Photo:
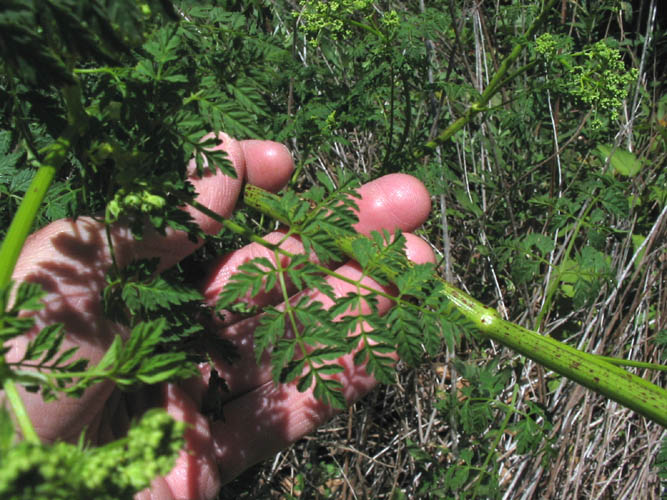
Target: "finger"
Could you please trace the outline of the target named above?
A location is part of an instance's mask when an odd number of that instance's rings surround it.
[[[413,231],[427,220],[431,208],[430,195],[423,183],[413,176],[398,173],[384,176],[361,187],[359,191],[362,199],[356,200],[359,208],[358,216],[360,221],[354,227],[359,233],[367,235],[372,231],[386,229],[392,232],[396,229],[406,232]]]
[[[194,160],[191,161],[189,168],[192,173],[191,182],[195,187],[198,194],[197,201],[224,217],[229,217],[234,209],[244,181],[273,192],[280,190],[289,180],[293,170],[293,162],[290,153],[284,145],[270,141],[256,140],[237,141],[230,138],[225,134],[219,134],[224,141],[217,147],[225,151],[237,174],[236,179],[223,175],[218,169],[214,174],[208,169],[202,179],[194,174]],[[217,233],[221,225],[195,209],[188,207],[186,209],[205,232],[212,234]]]
[[[291,154],[287,148],[281,144],[273,142],[260,140],[246,140],[240,142],[246,161],[246,178],[249,183],[271,192],[276,192],[283,188],[287,183],[293,171],[293,162]]]
[[[185,443],[184,448],[180,451],[173,468],[166,476],[156,478],[152,483],[150,488],[143,491],[135,496],[135,500],[202,500],[216,498],[221,485],[208,420],[198,412],[190,397],[174,384],[163,384],[164,409],[176,420],[181,421],[187,424],[184,436]]]
[[[360,187],[359,192],[361,198],[356,201],[359,208],[358,215],[359,220],[355,227],[358,232],[368,235],[374,230],[386,229],[393,232],[396,228],[406,232],[414,230],[426,221],[430,210],[430,196],[424,185],[417,178],[404,174],[391,174],[368,183]],[[258,257],[265,257],[274,262],[275,256],[273,251],[257,243],[252,243],[217,260],[212,266],[209,280],[203,288],[203,292],[209,303],[213,304],[224,287],[240,265]],[[273,244],[282,241],[281,248],[293,254],[303,253],[303,246],[299,238],[295,237],[284,239],[284,232],[277,231],[268,235],[264,238]],[[247,297],[243,300],[249,305],[258,307],[277,303],[281,298],[280,292],[276,290],[272,293],[261,293],[254,297]],[[225,323],[231,323],[239,317],[229,313],[225,314]],[[317,261],[316,255],[312,260]]]
[[[201,415],[189,396],[184,393],[176,384],[165,384],[166,410],[175,419],[189,424],[185,434],[185,447],[180,453],[174,468],[165,478],[174,499],[190,500],[207,499],[215,498],[221,485],[215,456],[214,443],[211,437],[208,419]]]
[[[7,362],[14,362],[21,358],[28,342],[44,326],[58,322],[63,322],[67,335],[62,348],[79,347],[77,356],[87,358],[94,364],[102,357],[114,335],[124,331],[104,317],[100,302],[101,293],[105,285],[105,274],[111,263],[111,257],[103,224],[92,218],[80,217],[75,220],[67,219],[54,222],[34,234],[27,240],[13,275],[15,282],[27,281],[41,284],[47,293],[43,301],[45,307],[34,315],[36,326],[30,334],[8,342]],[[256,143],[248,148],[247,159],[243,146],[223,135],[222,147],[226,149],[238,175],[236,180],[210,171],[201,178],[193,178],[202,203],[222,215],[229,215],[240,192],[242,181],[248,171],[252,171],[255,181],[271,187],[286,182],[291,174],[292,164],[284,147],[273,143]],[[93,423],[114,387],[109,383],[102,383],[89,390],[78,400],[69,400],[48,406],[48,412],[40,395],[21,392],[39,435],[46,440],[61,438],[75,439],[81,430]],[[121,263],[136,258],[159,257],[163,267],[171,265],[197,247],[182,234],[171,230],[166,237],[148,235],[143,241],[135,242],[127,228],[116,225],[111,231],[117,256]],[[215,222],[198,214],[194,214],[208,232],[215,231]]]
[[[146,489],[133,496],[134,500],[175,500],[170,488],[164,477],[156,477],[151,483],[150,489]]]

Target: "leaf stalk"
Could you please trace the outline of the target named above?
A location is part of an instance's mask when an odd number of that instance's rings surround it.
[[[5,395],[11,406],[22,433],[24,439],[28,442],[35,444],[39,444],[40,440],[37,434],[19,394],[13,379],[11,378],[6,378],[3,384],[3,388]]]
[[[36,218],[42,202],[57,172],[65,160],[67,155],[79,138],[87,125],[87,116],[81,105],[80,88],[76,84],[63,89],[63,93],[68,109],[68,124],[61,136],[40,151],[39,168],[31,182],[21,203],[11,222],[0,248],[0,305],[0,311],[6,311],[10,297],[8,289],[11,285],[11,278],[22,249]],[[40,442],[17,390],[14,380],[10,375],[3,380],[3,388],[26,440],[36,443]]]
[[[505,346],[545,367],[633,410],[667,428],[667,391],[613,364],[601,357],[582,351],[547,336],[544,336],[503,319],[497,311],[484,305],[438,276],[433,278],[440,282],[443,297],[451,302],[456,310],[475,326],[480,334]],[[244,203],[249,206],[283,223],[288,223],[281,215],[271,208],[277,196],[252,185],[246,185],[244,193]],[[353,259],[351,238],[341,239],[332,234],[331,237],[343,254]],[[391,269],[382,269],[393,281],[398,277]],[[355,238],[367,238],[361,234]]]

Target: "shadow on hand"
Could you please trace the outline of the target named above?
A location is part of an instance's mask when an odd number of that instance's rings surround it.
[[[30,333],[11,342],[13,349],[6,355],[9,362],[21,360],[27,344],[43,327],[57,323],[63,323],[66,335],[60,351],[75,347],[79,349],[70,360],[84,358],[94,365],[103,356],[116,334],[126,334],[123,329],[104,317],[101,302],[101,293],[105,285],[105,275],[110,265],[110,260],[104,225],[90,218],[83,217],[76,220],[67,219],[56,221],[31,236],[27,242],[16,269],[15,280],[41,284],[46,293],[41,310],[29,313],[35,320],[35,326]],[[102,383],[88,389],[79,400],[60,396],[56,402],[45,403],[41,395],[21,391],[39,437],[48,441],[59,439],[71,441],[76,440],[83,429],[87,428],[89,433],[94,432],[96,420],[113,387],[112,383]],[[123,231],[118,231],[118,242],[123,243]]]
[[[311,389],[301,394],[296,387],[296,383],[277,385],[270,382],[227,403],[224,408],[225,420],[212,423],[212,434],[216,444],[216,454],[220,468],[220,473],[223,483],[232,480],[247,468],[269,457],[310,433],[326,422],[339,411],[315,399]],[[345,398],[350,405],[365,395],[377,383],[367,373],[363,366],[355,366],[350,355],[338,361],[344,367],[344,371],[333,377],[343,384]]]

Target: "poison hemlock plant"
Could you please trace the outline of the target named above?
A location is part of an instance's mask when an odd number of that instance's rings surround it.
[[[548,70],[549,75],[559,75],[553,84],[557,92],[574,99],[591,110],[593,117],[593,129],[599,129],[608,119],[616,121],[620,109],[627,94],[629,85],[636,80],[638,73],[636,68],[627,71],[621,57],[620,51],[609,44],[615,41],[602,40],[577,52],[572,52],[572,38],[565,36],[554,36],[548,32],[535,39],[535,51],[544,57],[551,66]]]

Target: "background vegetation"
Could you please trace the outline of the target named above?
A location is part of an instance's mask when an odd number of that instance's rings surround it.
[[[281,72],[284,88],[276,102],[284,106],[273,137],[288,143],[301,169],[294,182],[307,186],[319,170],[333,176],[340,165],[368,179],[393,171],[409,172],[426,182],[433,196],[434,214],[422,231],[439,256],[442,275],[487,304],[497,307],[507,318],[593,352],[647,361],[664,359],[666,226],[665,109],[664,27],[655,2],[560,2],[538,34],[552,33],[562,54],[582,52],[602,40],[622,53],[622,68],[615,73],[617,78],[638,70],[627,84],[628,97],[603,110],[592,101],[605,82],[604,69],[587,67],[585,55],[560,65],[542,61],[504,86],[483,113],[424,158],[420,149],[465,111],[496,73],[499,63],[534,17],[539,2],[442,2],[376,2],[353,19],[379,26],[393,8],[400,18],[386,41],[352,23],[315,32],[308,10],[294,4],[289,9],[246,7],[246,16],[290,43],[289,71]],[[242,477],[226,491],[231,495],[264,496],[280,494],[308,498],[400,498],[404,497],[603,498],[658,498],[664,490],[656,461],[663,429],[494,345],[464,343],[454,351],[426,360],[421,369],[400,372],[396,385],[380,388],[316,434]],[[607,159],[610,148],[632,165],[633,173],[622,173]],[[515,71],[535,58],[535,45],[525,51],[513,67]],[[660,385],[665,378],[644,372]]]
[[[433,196],[433,215],[419,233],[434,246],[442,276],[517,323],[597,354],[656,363],[665,361],[666,325],[667,98],[664,93],[665,28],[657,1],[558,2],[509,70],[498,93],[448,141],[438,136],[477,100],[541,8],[540,2],[410,1],[278,2],[243,0],[213,2],[215,8],[182,1],[172,13],[185,27],[177,35],[165,31],[145,47],[147,60],[160,61],[162,86],[146,86],[147,98],[118,108],[127,88],[132,96],[157,76],[137,63],[133,75],[95,70],[100,65],[79,68],[90,108],[99,110],[98,133],[123,138],[123,120],[144,123],[134,142],[165,153],[150,165],[129,161],[132,168],[145,168],[154,191],[165,185],[174,157],[189,158],[207,127],[224,130],[238,138],[261,137],[287,143],[298,165],[291,186],[301,190],[318,183],[318,175],[337,180],[339,167],[365,180],[400,170],[423,179]],[[322,429],[224,487],[221,498],[617,498],[659,498],[667,486],[667,455],[660,452],[663,428],[496,345],[467,338],[414,369],[399,369],[394,385],[381,387]],[[0,228],[6,228],[35,170],[24,167],[26,137],[40,147],[61,133],[61,102],[51,94],[20,86],[9,74],[0,75],[0,194]],[[70,154],[48,194],[38,224],[66,216],[106,211],[112,199],[131,212],[127,194],[137,191],[138,170],[125,175],[104,168],[104,143],[86,142],[90,163]],[[183,266],[182,282],[210,255],[235,242],[225,239],[212,241]],[[211,75],[190,94],[188,86],[203,66]],[[635,372],[664,387],[664,375],[638,368]],[[175,116],[170,104],[185,98],[191,106]],[[152,211],[155,225],[175,222]],[[51,85],[35,73],[33,85]],[[114,58],[102,50],[91,59]],[[10,67],[21,68],[20,53]],[[116,116],[131,109],[135,117]]]

